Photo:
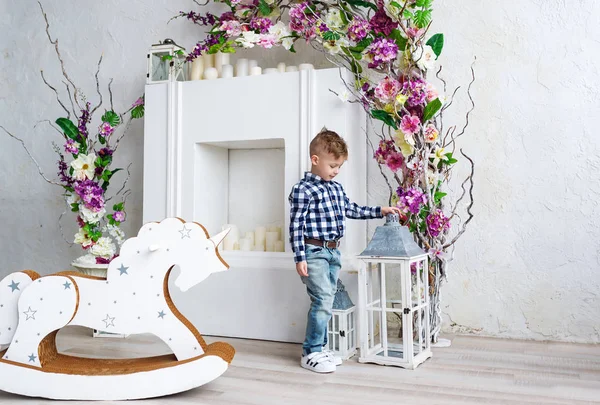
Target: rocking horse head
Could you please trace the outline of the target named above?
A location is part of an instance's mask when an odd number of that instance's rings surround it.
[[[179,266],[180,272],[174,284],[183,291],[187,290],[207,278],[212,273],[226,270],[230,267],[221,257],[218,251],[218,246],[228,233],[229,229],[211,237],[203,226],[194,222],[186,222],[178,218],[168,218],[158,223],[148,223],[141,228],[136,238],[131,238],[124,243],[121,252],[121,257],[127,257],[136,258],[136,264],[147,271],[156,271],[157,267],[165,273],[175,265]]]

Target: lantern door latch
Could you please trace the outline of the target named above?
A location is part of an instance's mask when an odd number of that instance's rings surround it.
[[[408,315],[410,313],[410,309],[408,308],[404,308],[403,313]]]

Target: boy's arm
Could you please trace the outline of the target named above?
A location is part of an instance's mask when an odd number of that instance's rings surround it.
[[[350,202],[349,198],[347,196],[344,191],[345,209],[346,217],[353,219],[366,219],[383,218],[381,206],[360,206],[354,202]]]
[[[289,232],[290,242],[294,255],[294,259],[297,264],[306,260],[304,239],[305,221],[310,201],[310,197],[299,185],[295,185],[292,190],[288,198],[290,205],[290,223]]]

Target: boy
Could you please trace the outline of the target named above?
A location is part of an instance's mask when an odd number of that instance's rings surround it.
[[[327,326],[331,316],[334,297],[337,289],[338,274],[341,267],[341,258],[338,248],[345,231],[345,217],[357,219],[381,218],[389,213],[400,212],[396,207],[362,207],[350,202],[341,184],[333,181],[349,155],[345,141],[335,132],[324,129],[310,142],[311,171],[306,173],[304,178],[292,188],[289,198],[290,206],[290,239],[297,271],[306,287],[311,302],[301,360],[302,367],[318,373],[326,373],[336,371],[336,365],[341,365],[341,359],[326,349],[327,339]]]

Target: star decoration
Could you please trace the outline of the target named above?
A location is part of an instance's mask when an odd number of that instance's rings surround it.
[[[66,289],[70,289],[71,285],[72,284],[68,281],[66,281],[63,285],[65,289],[66,291]]]
[[[128,275],[127,271],[129,267],[125,267],[122,263],[121,266],[117,269],[120,271],[120,275],[126,274],[127,275]]]
[[[15,290],[19,290],[21,289],[17,286],[21,283],[19,282],[15,283],[14,279],[13,281],[12,279],[12,283],[7,287],[11,288],[11,292],[14,292]]]
[[[105,322],[106,325],[105,326],[107,329],[109,326],[113,326],[114,328],[114,321],[115,317],[110,317],[109,314],[107,314],[105,319],[101,321]]]
[[[158,317],[162,319],[163,319],[166,314],[165,315],[164,311],[161,310],[158,314]]]
[[[36,310],[32,310],[30,306],[28,309],[28,310],[23,312],[26,316],[26,320],[32,319],[35,320],[35,313],[37,312]]]
[[[182,239],[187,238],[185,237],[190,238],[190,235],[191,229],[187,229],[184,225],[182,230],[179,231],[182,236]]]
[[[35,353],[32,353],[32,354],[27,357],[29,357],[29,361],[31,362],[35,362],[36,358],[38,357],[33,354]]]

